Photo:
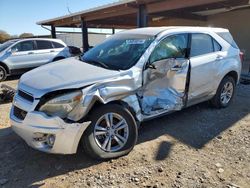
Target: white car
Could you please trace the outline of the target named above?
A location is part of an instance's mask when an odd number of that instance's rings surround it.
[[[144,121],[177,111],[187,107],[201,102],[210,100],[215,107],[222,108],[226,107],[232,102],[241,71],[240,51],[227,29],[199,27],[158,27],[156,28],[144,28],[129,30],[116,34],[84,54],[80,59],[70,58],[40,67],[25,74],[21,77],[11,110],[10,117],[13,130],[19,135],[33,148],[50,153],[71,154],[76,152],[80,142],[87,153],[94,158],[107,159],[118,157],[129,153],[137,142],[138,126]]]
[[[70,50],[64,42],[59,39],[39,38],[29,38],[27,39],[18,39],[10,40],[0,45],[0,81],[5,80],[7,76],[17,74],[19,74],[31,69],[48,63],[66,58],[71,56]]]

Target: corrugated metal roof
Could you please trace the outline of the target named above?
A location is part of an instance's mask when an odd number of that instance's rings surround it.
[[[76,12],[71,14],[58,17],[50,19],[44,20],[37,22],[38,25],[42,25],[47,23],[50,22],[56,21],[62,19],[64,19],[72,17],[81,15],[96,11],[98,11],[106,8],[110,8],[116,6],[123,5],[129,3],[136,2],[136,0],[124,0],[120,1],[108,4],[85,10]]]
[[[97,28],[105,27],[110,28],[132,28],[137,26],[136,21],[139,4],[144,4],[147,10],[148,16],[148,25],[154,25],[155,18],[169,19],[169,18],[173,17],[185,19],[201,20],[202,21],[206,20],[207,16],[230,11],[243,8],[248,8],[250,0],[240,0],[236,1],[228,0],[161,0],[124,0],[81,11],[67,15],[37,22],[38,25],[53,25],[56,27],[80,27],[82,17],[88,25],[88,27]]]

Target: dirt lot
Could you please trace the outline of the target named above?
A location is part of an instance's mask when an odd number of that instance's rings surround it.
[[[250,187],[250,85],[239,85],[237,94],[234,102],[229,108],[220,110],[211,108],[207,103],[200,104],[176,113],[167,116],[143,123],[139,133],[139,140],[133,151],[127,156],[107,162],[101,162],[95,161],[89,158],[81,151],[74,155],[65,156],[61,155],[51,155],[39,152],[30,148],[16,135],[11,130],[8,117],[10,104],[0,104],[0,187],[25,187],[29,186],[36,187],[226,187],[230,188],[237,187]],[[15,80],[11,80],[4,83],[14,86],[18,82]]]

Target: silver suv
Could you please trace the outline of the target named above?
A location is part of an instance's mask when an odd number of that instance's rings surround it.
[[[10,114],[12,129],[25,140],[27,144],[36,149],[50,153],[71,154],[76,152],[80,142],[87,153],[94,158],[107,159],[118,157],[129,153],[136,144],[139,126],[141,122],[180,110],[189,106],[208,100],[217,108],[227,107],[232,101],[241,70],[240,52],[228,30],[219,28],[185,27],[160,27],[156,28],[144,28],[125,31],[117,34],[109,38],[101,44],[90,50],[78,59],[71,58],[40,67],[25,74],[21,77]]]
[[[32,38],[28,39],[23,39],[11,40],[4,43],[0,45],[0,81],[5,80],[8,75],[10,75],[22,73],[30,69],[50,62],[55,61],[69,57],[70,57],[70,53],[68,48],[65,43],[58,39],[45,39]]]

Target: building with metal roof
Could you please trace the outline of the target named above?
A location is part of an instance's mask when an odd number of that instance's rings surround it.
[[[51,33],[52,37],[56,37],[56,27],[81,28],[82,30],[82,42],[84,51],[88,50],[89,45],[88,42],[88,28],[100,28],[121,29],[125,29],[150,26],[176,26],[180,25],[193,26],[207,26],[224,27],[229,29],[235,38],[240,47],[247,53],[247,58],[250,58],[250,48],[247,42],[246,37],[249,39],[250,27],[245,18],[250,18],[250,0],[125,0],[90,9],[59,17],[37,22],[37,24],[44,26],[51,26]]]

